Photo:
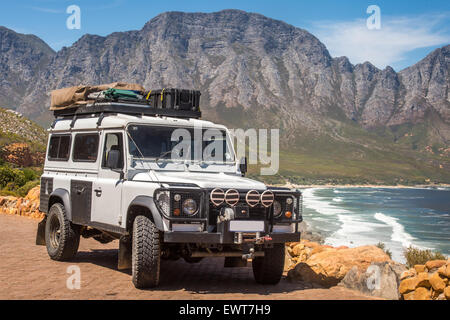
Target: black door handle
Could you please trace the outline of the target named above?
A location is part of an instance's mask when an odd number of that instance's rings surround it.
[[[94,193],[95,192],[97,197],[100,197],[102,193],[102,190],[100,189],[94,189]]]

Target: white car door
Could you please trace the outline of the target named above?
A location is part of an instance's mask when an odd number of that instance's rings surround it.
[[[119,131],[104,131],[102,135],[103,136],[101,148],[101,158],[98,177],[94,182],[93,187],[93,209],[91,218],[93,225],[104,224],[120,227],[125,227],[125,224],[122,220],[121,205],[123,181],[123,176],[120,171],[124,170],[125,161],[124,152],[123,133]],[[111,150],[116,150],[120,151],[120,158],[118,167],[114,169],[107,167],[108,156]]]

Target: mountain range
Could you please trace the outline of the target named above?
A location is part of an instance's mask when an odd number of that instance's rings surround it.
[[[413,183],[450,183],[450,98],[449,94],[450,44],[435,50],[416,64],[398,72],[389,67],[380,70],[369,62],[354,65],[345,57],[332,57],[323,43],[307,31],[261,15],[237,10],[226,10],[214,13],[167,12],[154,17],[139,30],[113,33],[105,37],[87,34],[72,45],[55,52],[45,42],[33,35],[24,35],[0,26],[0,106],[13,109],[47,126],[52,116],[48,111],[50,90],[80,84],[94,84],[121,81],[139,83],[148,89],[171,87],[194,88],[202,91],[201,106],[205,118],[236,128],[279,128],[281,132],[281,171],[273,182],[288,179],[299,183],[320,182]]]

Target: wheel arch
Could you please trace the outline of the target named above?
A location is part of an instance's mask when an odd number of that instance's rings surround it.
[[[159,231],[164,231],[164,229],[162,217],[157,208],[154,202],[153,197],[147,196],[137,196],[129,205],[127,210],[126,223],[126,230],[129,231],[132,229],[134,220],[136,216],[141,215],[146,216],[151,219]]]
[[[67,217],[69,221],[72,221],[72,214],[71,207],[70,194],[66,189],[58,188],[57,188],[50,194],[48,204],[47,212],[50,210],[51,206],[55,203],[60,203],[64,206]]]

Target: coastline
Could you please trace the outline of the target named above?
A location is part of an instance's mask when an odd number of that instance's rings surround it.
[[[450,184],[438,184],[416,185],[349,185],[342,185],[324,184],[318,185],[320,184],[314,185],[316,184],[308,185],[300,185],[288,183],[283,184],[279,184],[273,185],[277,187],[296,188],[302,189],[313,188],[375,188],[398,189],[419,189],[442,188],[450,188]]]

